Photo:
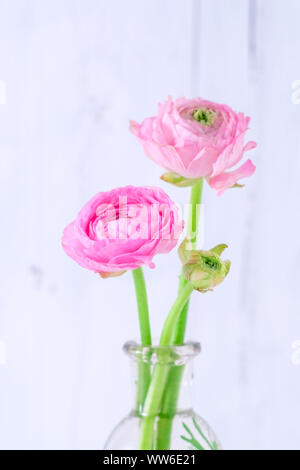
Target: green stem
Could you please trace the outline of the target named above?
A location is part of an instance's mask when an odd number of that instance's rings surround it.
[[[173,337],[174,327],[176,324],[182,310],[189,298],[193,290],[193,287],[188,281],[178,294],[177,298],[174,303],[170,311],[164,324],[163,329],[161,334],[160,343],[161,346],[166,346],[174,344],[172,341]]]
[[[172,365],[168,373],[167,382],[163,396],[159,419],[157,423],[156,444],[155,450],[166,450],[170,449],[171,437],[173,418],[177,411],[177,404],[180,387],[185,365]]]
[[[154,369],[152,378],[145,402],[143,411],[145,418],[143,418],[141,422],[139,446],[139,450],[152,450],[154,443],[154,427],[155,419],[160,411],[162,399],[170,368],[168,364],[163,364],[163,362],[158,362]],[[183,308],[194,288],[188,282],[186,285],[178,295],[168,315],[163,328],[160,340],[160,346],[167,346],[171,344],[174,327]]]
[[[184,337],[186,328],[188,312],[189,308],[189,299],[188,299],[182,310],[177,322],[174,333],[173,343],[177,345],[181,345],[184,341]],[[179,284],[178,291],[179,292],[183,289],[187,282],[183,274],[180,274]]]
[[[201,205],[203,186],[203,178],[200,182],[191,187],[191,191],[189,212],[188,216],[187,229],[187,237],[191,244],[191,249],[196,249],[198,231],[200,211]]]
[[[141,345],[144,346],[150,346],[152,342],[151,339],[151,332],[146,288],[144,276],[142,268],[141,267],[132,271],[135,288],[137,302],[139,322],[140,329]],[[151,378],[151,371],[150,364],[145,362],[139,361],[138,366],[138,373],[137,396],[136,411],[141,414],[149,386]]]
[[[139,320],[141,341],[142,346],[150,346],[152,342],[151,341],[151,330],[150,325],[148,304],[146,286],[143,271],[141,267],[132,271],[135,288],[137,303]]]
[[[187,224],[187,239],[190,243],[190,248],[194,251],[197,247],[197,239],[199,222],[203,187],[203,178],[201,181],[193,186],[192,186],[191,190],[190,203]],[[174,336],[174,344],[182,344],[184,341],[188,312],[189,304],[188,300],[185,306],[184,306],[180,315],[175,329]],[[187,282],[182,273],[179,281],[179,292],[185,286]]]
[[[176,412],[179,393],[184,366],[178,366],[172,368],[169,372],[165,388],[161,410],[161,416],[158,421],[157,426],[157,435],[156,446],[157,450],[168,450],[170,446],[173,416]],[[198,184],[194,185],[191,190],[190,203],[187,225],[187,238],[190,242],[190,249],[197,249],[197,240],[203,185],[203,179]],[[189,305],[189,297],[179,315],[174,331],[173,340],[173,344],[182,345],[184,342]],[[180,293],[188,283],[182,273],[180,276],[178,292]]]

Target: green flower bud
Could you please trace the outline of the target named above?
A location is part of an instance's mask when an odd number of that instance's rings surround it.
[[[182,176],[176,173],[172,172],[166,172],[161,176],[161,180],[163,180],[163,181],[171,184],[178,187],[188,187],[193,186],[193,185],[198,183],[201,179],[189,179]]]
[[[218,245],[209,251],[201,250],[188,250],[188,242],[186,239],[179,248],[179,256],[183,264],[183,273],[186,279],[193,285],[194,289],[202,292],[206,292],[212,289],[223,281],[229,272],[231,263],[227,260],[223,261],[220,257],[227,245],[223,244]]]

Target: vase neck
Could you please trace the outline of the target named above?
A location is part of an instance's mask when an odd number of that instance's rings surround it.
[[[192,408],[191,397],[191,391],[193,375],[193,358],[200,352],[200,347],[198,343],[187,344],[182,346],[158,347],[159,348],[151,347],[144,348],[132,343],[127,343],[124,348],[130,357],[133,379],[134,398],[133,409],[133,413],[142,416],[148,416],[147,407],[147,395],[153,379],[160,368],[160,375],[166,378],[160,389],[161,397],[157,401],[157,406],[155,410],[150,413],[153,415],[162,417],[172,416],[176,414],[185,412]]]

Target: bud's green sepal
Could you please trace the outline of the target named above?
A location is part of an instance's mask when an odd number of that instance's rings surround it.
[[[180,187],[189,187],[194,185],[200,182],[202,178],[198,179],[189,179],[182,176],[176,173],[172,172],[166,172],[168,173],[164,173],[161,177],[161,181],[162,180],[175,186]]]
[[[189,250],[189,242],[186,240],[179,246],[179,256],[183,264],[183,273],[186,279],[191,283],[195,290],[206,292],[212,289],[223,281],[229,272],[231,264],[229,260],[224,261],[219,257],[227,246],[228,245],[222,244],[218,245],[209,251],[201,250]]]
[[[192,252],[193,252],[191,243],[186,239],[184,239],[178,249],[178,253],[180,260],[183,265],[187,263]]]

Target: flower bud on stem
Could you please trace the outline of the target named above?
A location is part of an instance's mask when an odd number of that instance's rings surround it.
[[[226,244],[221,244],[208,251],[202,250],[192,250],[190,251],[186,250],[186,239],[179,248],[179,256],[183,263],[183,273],[186,279],[190,282],[194,289],[202,292],[206,292],[211,290],[225,279],[230,269],[231,264],[229,260],[224,261],[219,257],[227,246]]]

